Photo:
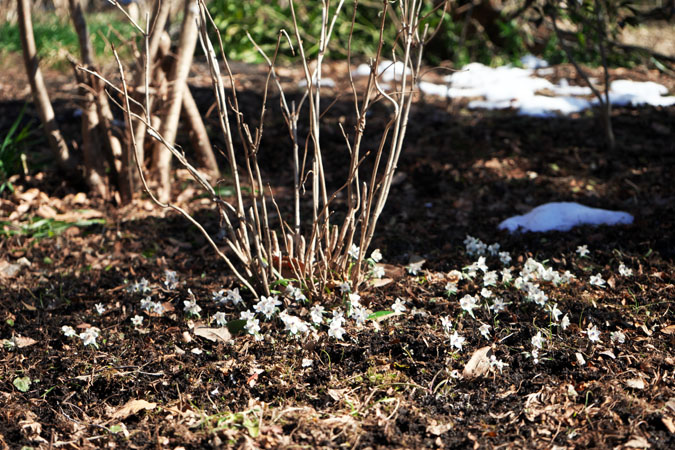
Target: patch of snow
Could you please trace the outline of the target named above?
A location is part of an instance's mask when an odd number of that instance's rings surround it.
[[[411,75],[411,70],[405,66],[403,62],[399,61],[395,62],[395,63],[389,60],[383,60],[377,68],[376,74],[381,77],[381,81],[388,82],[401,79],[404,73],[407,75]],[[369,76],[371,71],[369,64],[360,64],[356,69],[352,71],[352,76],[357,77],[362,77]]]
[[[585,86],[574,86],[570,85],[566,78],[562,78],[559,83],[559,84],[552,87],[552,91],[557,95],[566,96],[583,96],[592,95],[592,91],[589,87]]]
[[[517,231],[528,232],[567,231],[576,226],[585,225],[608,225],[629,224],[633,223],[633,216],[629,213],[618,211],[612,211],[588,207],[574,202],[554,202],[538,206],[526,214],[512,217],[500,222],[498,229],[507,229],[512,233]]]
[[[545,68],[549,66],[548,62],[531,54],[528,54],[522,57],[521,57],[520,61],[523,66],[528,69],[536,69]]]
[[[611,83],[610,88],[610,102],[615,105],[624,106],[628,105],[635,106],[647,105],[656,106],[668,106],[675,105],[675,96],[664,96],[668,93],[668,89],[663,85],[653,82],[638,82],[630,80],[616,80]]]
[[[335,86],[335,81],[330,78],[322,78],[320,82],[320,86],[323,87],[334,88]],[[307,82],[306,79],[303,79],[298,82],[298,87],[303,88],[307,86]],[[316,78],[313,83],[315,87],[316,85]]]
[[[535,95],[531,97],[521,99],[518,103],[518,114],[523,115],[537,117],[554,117],[556,111],[566,115],[580,112],[590,107],[590,102],[586,99],[568,96],[560,97],[551,97],[539,95]]]

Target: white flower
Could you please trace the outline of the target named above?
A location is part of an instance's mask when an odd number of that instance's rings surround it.
[[[619,268],[618,269],[620,275],[625,277],[629,277],[633,275],[633,273],[632,269],[628,268],[623,264],[620,264]]]
[[[562,311],[557,307],[557,303],[552,306],[553,307],[549,306],[551,315],[554,321],[557,322],[559,321],[559,318],[562,313]]]
[[[379,249],[375,249],[371,254],[371,259],[376,262],[380,262],[381,261],[383,256]]]
[[[446,295],[451,296],[451,295],[455,295],[457,292],[457,283],[453,282],[449,281],[451,282],[446,283],[445,288]]]
[[[232,304],[236,306],[240,303],[243,303],[243,300],[239,292],[239,288],[234,288],[233,290],[227,289],[226,294],[225,300],[228,301],[232,302]]]
[[[260,301],[254,305],[254,310],[264,315],[265,315],[266,319],[270,319],[275,313],[277,309],[276,307],[282,304],[279,300],[277,296],[271,296],[269,297],[261,296]]]
[[[82,341],[84,346],[88,346],[91,345],[98,348],[98,344],[97,344],[96,340],[99,336],[100,330],[95,327],[91,327],[80,333],[79,336]]]
[[[187,314],[199,317],[200,316],[199,314],[201,310],[201,308],[197,303],[195,299],[191,299],[193,300],[187,300],[183,302],[184,304],[184,309]]]
[[[498,297],[496,297],[493,302],[491,308],[495,314],[497,314],[505,310],[506,304],[502,298]]]
[[[150,309],[153,313],[160,315],[162,315],[164,311],[164,307],[161,302],[157,301],[158,302],[152,302]]]
[[[485,287],[492,286],[496,286],[498,279],[498,273],[495,271],[490,271],[486,272],[483,278],[483,284]]]
[[[322,323],[323,321],[324,306],[317,304],[311,308],[310,312],[310,316],[313,323],[318,324]]]
[[[131,321],[134,326],[135,327],[139,327],[141,326],[144,319],[143,316],[137,315],[135,315],[135,316],[131,318]]]
[[[490,338],[490,330],[491,326],[487,324],[482,324],[479,328],[479,330],[481,334],[484,338],[489,340]]]
[[[497,256],[499,252],[500,246],[500,244],[498,243],[494,243],[487,247],[487,249],[488,253],[492,256]]]
[[[592,342],[599,342],[600,340],[600,332],[595,325],[593,325],[589,324],[586,331],[585,331],[587,335],[589,340]]]
[[[306,296],[302,293],[301,289],[295,287],[289,284],[286,288],[285,291],[288,296],[294,300],[299,302],[303,302],[307,300]]]
[[[603,287],[606,283],[601,274],[597,273],[599,274],[593,275],[591,275],[589,283],[594,286]]]
[[[360,302],[361,296],[355,293],[351,293],[348,295],[348,299],[350,303],[352,308],[360,306]]]
[[[612,341],[621,344],[625,343],[625,341],[626,337],[624,333],[618,330],[610,333],[610,337]]]
[[[577,277],[568,270],[561,275],[560,279],[560,283],[568,283],[573,279]]]
[[[452,323],[451,319],[447,316],[442,316],[441,318],[441,322],[442,326],[445,331],[445,332],[449,333],[452,328]]]
[[[251,319],[255,317],[255,313],[252,312],[248,310],[244,311],[241,311],[240,314],[240,319],[243,320],[247,320]]]
[[[360,252],[360,248],[356,244],[352,244],[348,252],[348,255],[353,259],[358,259]]]
[[[246,323],[244,327],[250,335],[251,334],[255,335],[260,331],[259,320],[253,317],[249,318],[248,318]]]
[[[338,289],[340,290],[341,294],[343,294],[351,292],[351,285],[346,281],[345,281],[338,285]]]
[[[510,269],[509,268],[505,268],[501,270],[502,280],[502,284],[506,284],[510,283],[513,279],[513,277]]]
[[[451,336],[450,334],[450,344],[451,346],[456,348],[461,351],[466,340],[465,338],[460,335],[459,335],[456,330]]]
[[[385,274],[385,269],[381,266],[378,265],[372,268],[371,274],[372,278],[379,279],[383,278]]]
[[[175,271],[165,270],[164,274],[165,276],[164,284],[167,289],[171,290],[175,289],[178,285],[178,280],[177,275]]]
[[[504,266],[508,266],[512,260],[512,259],[509,253],[505,251],[501,252],[499,252],[499,257],[500,261]]]
[[[288,314],[284,310],[284,313],[279,315],[285,326],[285,328],[290,334],[295,335],[299,333],[305,333],[309,332],[309,328],[307,324],[297,316],[293,316]]]
[[[105,312],[105,307],[102,303],[98,303],[95,305],[95,309],[98,314],[101,315]]]
[[[77,335],[76,331],[70,326],[66,325],[65,325],[61,327],[61,332],[67,337],[73,337]]]
[[[405,302],[399,298],[397,298],[395,302],[391,305],[391,309],[396,313],[402,313],[406,311]]]
[[[481,292],[481,296],[487,299],[487,298],[491,298],[493,294],[492,293],[489,289],[485,288],[482,288]]]
[[[484,254],[488,246],[480,240],[474,237],[467,235],[463,242],[465,246],[467,254],[471,256]]]
[[[461,298],[460,300],[460,307],[464,310],[468,312],[471,316],[475,318],[473,311],[474,308],[478,307],[477,301],[476,298],[468,294]]]
[[[142,278],[140,281],[133,284],[129,288],[131,292],[144,294],[150,291],[148,279]]]
[[[499,371],[501,375],[502,372],[504,367],[508,366],[508,364],[503,362],[504,361],[497,359],[496,355],[491,355],[490,358],[490,365],[492,369],[497,368]]]
[[[339,321],[333,320],[330,325],[329,327],[328,334],[329,336],[342,341],[345,330],[343,329],[341,321]]]
[[[570,324],[570,322],[569,318],[567,314],[565,314],[562,319],[561,324],[562,329],[565,330],[567,329]]]
[[[301,364],[303,368],[311,367],[313,365],[314,361],[311,359],[307,358],[303,358]]]
[[[147,296],[142,299],[141,299],[140,303],[141,309],[147,311],[151,309],[153,304],[153,302],[149,296]]]
[[[332,324],[330,325],[336,324],[341,326],[341,325],[345,323],[345,319],[343,313],[340,309],[337,309],[333,311],[333,316],[330,322]]]
[[[590,252],[588,249],[587,245],[581,245],[583,246],[578,246],[576,250],[576,253],[582,258],[586,257]]]
[[[218,326],[222,326],[226,325],[227,321],[225,313],[221,312],[218,312],[214,314],[213,319]]]
[[[352,312],[352,317],[356,322],[359,325],[363,325],[366,321],[368,318],[369,314],[368,310],[360,306],[355,306]]]
[[[224,288],[219,291],[213,291],[212,294],[212,300],[217,303],[221,303],[221,304],[226,302],[225,292]]]
[[[488,269],[488,267],[486,264],[486,259],[484,256],[480,256],[476,262],[474,263],[477,269],[481,270],[482,272],[486,273]]]
[[[539,331],[536,335],[532,337],[531,342],[534,347],[538,349],[542,349],[543,348],[543,344],[545,340],[541,333],[541,331]]]

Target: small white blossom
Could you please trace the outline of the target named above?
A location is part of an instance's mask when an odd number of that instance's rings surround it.
[[[485,287],[492,286],[496,286],[498,279],[498,273],[495,271],[490,271],[486,272],[483,278],[483,284]]]
[[[337,309],[333,311],[333,316],[330,321],[331,325],[335,324],[339,324],[340,326],[345,323],[345,320],[343,312],[339,309]]]
[[[591,285],[600,287],[604,287],[606,283],[601,274],[597,273],[599,274],[593,275],[592,274],[589,281]]]
[[[477,269],[481,270],[484,274],[488,271],[488,267],[486,264],[486,259],[484,256],[480,256],[476,262],[474,263]]]
[[[91,327],[80,333],[79,336],[82,341],[84,346],[88,346],[90,345],[98,348],[98,344],[97,344],[96,340],[99,336],[100,330],[95,327]]]
[[[450,296],[456,294],[458,289],[457,287],[457,283],[451,281],[447,283],[446,283],[445,287],[444,287],[446,295]]]
[[[277,306],[283,304],[279,300],[277,296],[271,296],[269,297],[261,296],[260,301],[254,305],[254,310],[264,315],[266,319],[270,319],[274,315],[277,310]]]
[[[361,297],[359,294],[353,293],[349,293],[348,298],[349,302],[352,308],[361,306],[360,305],[360,301]]]
[[[248,318],[246,323],[244,327],[247,331],[250,334],[257,335],[260,330],[259,319],[252,317],[253,318]]]
[[[600,334],[601,334],[597,327],[594,325],[589,324],[585,332],[587,334],[588,338],[591,342],[599,342],[600,340]]]
[[[165,277],[164,284],[167,289],[170,290],[177,288],[178,284],[178,280],[177,275],[175,271],[167,270],[166,269],[164,273]]]
[[[551,315],[554,321],[557,322],[559,321],[560,316],[562,313],[562,311],[558,308],[557,304],[552,305],[554,306],[549,306]]]
[[[471,256],[484,254],[488,246],[480,240],[474,237],[467,235],[463,242],[465,246],[467,254]]]
[[[501,284],[506,284],[510,283],[513,279],[513,276],[510,269],[508,268],[503,268],[501,272],[502,278],[501,282],[503,283]]]
[[[492,297],[493,294],[492,293],[489,289],[485,288],[482,288],[481,292],[481,296],[487,299]]]
[[[610,337],[612,341],[621,344],[625,343],[625,341],[626,337],[624,333],[618,330],[610,333]]]
[[[496,256],[499,254],[500,244],[498,243],[494,243],[487,247],[487,249],[488,253],[492,256]]]
[[[499,257],[500,261],[504,266],[508,266],[512,260],[512,258],[508,252],[504,251],[503,252],[499,252]]]
[[[340,340],[342,340],[345,332],[341,322],[333,320],[329,326],[328,335],[333,338]]]
[[[379,279],[383,278],[385,274],[385,269],[381,266],[378,265],[374,266],[371,272],[371,274],[372,278]]]
[[[198,305],[195,299],[190,299],[192,300],[187,300],[183,302],[184,304],[184,308],[185,312],[189,315],[192,315],[198,317],[200,316],[200,312],[202,308]]]
[[[254,318],[256,314],[248,310],[245,311],[241,311],[240,315],[240,319],[243,320],[249,320]]]
[[[481,334],[484,338],[489,340],[490,338],[490,330],[491,326],[487,324],[482,324],[479,328],[479,330]]]
[[[141,309],[147,311],[151,309],[153,304],[153,302],[149,296],[147,296],[142,299],[141,299],[140,303]]]
[[[492,369],[497,368],[499,371],[501,375],[502,372],[504,367],[508,366],[508,364],[499,359],[494,355],[490,355],[490,365]]]
[[[318,324],[322,323],[323,321],[324,306],[317,304],[311,308],[310,312],[310,316],[313,323]]]
[[[534,347],[538,349],[542,349],[545,339],[542,335],[540,330],[536,335],[532,337],[531,342]]]
[[[583,258],[587,256],[590,252],[588,249],[587,245],[577,246],[576,252],[579,256],[579,257]]]
[[[455,331],[451,336],[450,334],[450,344],[451,346],[457,348],[460,352],[463,348],[463,344],[465,343],[466,339]]]
[[[353,309],[352,313],[352,317],[358,325],[363,325],[367,321],[369,314],[368,310],[367,309],[360,306],[358,306]]]
[[[539,352],[536,348],[535,350],[532,350],[531,354],[530,354],[533,360],[534,365],[539,364]]]
[[[149,283],[147,279],[143,278],[140,281],[135,283],[131,285],[129,289],[131,292],[144,294],[150,291]]]
[[[150,309],[152,313],[159,314],[157,315],[162,315],[164,311],[164,307],[161,302],[157,301],[158,302],[152,302]]]
[[[131,318],[131,321],[134,326],[135,327],[139,327],[141,326],[144,319],[143,316],[137,315],[135,315],[135,316]]]
[[[225,290],[221,289],[220,291],[213,291],[212,294],[212,299],[214,302],[222,304],[226,302]]]
[[[97,314],[102,315],[105,311],[105,307],[102,303],[98,303],[95,305],[95,309],[97,313]]]
[[[299,317],[287,314],[284,310],[284,314],[280,314],[280,317],[285,326],[285,330],[289,332],[292,335],[296,335],[300,333],[308,333],[309,329],[308,324],[299,318]]]
[[[397,298],[395,302],[391,305],[392,310],[396,313],[402,313],[406,311],[405,302],[399,298]]]
[[[620,275],[625,277],[629,277],[633,275],[633,273],[632,269],[628,268],[623,264],[620,264],[619,268],[618,269]]]
[[[235,306],[239,304],[239,303],[243,303],[243,300],[239,292],[239,288],[235,288],[231,290],[229,288],[226,292],[226,296],[224,300],[229,301]]]
[[[348,252],[348,254],[351,258],[355,260],[358,259],[360,252],[360,248],[356,244],[352,244]]]
[[[222,327],[226,325],[227,321],[225,313],[221,312],[218,312],[214,314],[213,319],[217,325]]]
[[[380,262],[381,261],[383,256],[379,249],[375,249],[371,254],[371,259],[376,262]]]
[[[76,331],[70,326],[66,325],[65,325],[61,327],[61,332],[67,337],[73,337],[77,335]]]
[[[441,322],[442,326],[446,333],[449,333],[452,328],[452,323],[451,319],[447,316],[442,316],[441,318]]]
[[[306,296],[302,293],[301,289],[295,287],[289,284],[286,288],[285,291],[288,296],[294,300],[298,302],[303,302],[307,300]]]
[[[338,289],[340,290],[341,294],[343,294],[351,292],[351,285],[346,280],[338,285]]]
[[[505,310],[506,304],[502,298],[498,297],[496,297],[493,302],[491,306],[491,308],[495,314],[497,314]]]
[[[562,319],[561,324],[561,328],[564,330],[566,330],[570,324],[570,322],[568,314],[565,314]]]
[[[474,308],[478,307],[477,301],[476,298],[468,294],[461,298],[460,300],[460,306],[463,310],[468,312],[471,316],[475,318],[473,311]]]

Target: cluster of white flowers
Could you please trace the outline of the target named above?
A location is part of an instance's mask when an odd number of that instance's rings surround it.
[[[82,341],[84,346],[88,346],[90,345],[98,348],[98,345],[96,341],[100,334],[100,329],[96,327],[89,327],[84,331],[79,334],[79,337]]]
[[[286,287],[285,292],[288,297],[298,302],[303,302],[307,301],[307,297],[303,294],[302,290],[293,286],[290,284]]]
[[[288,314],[285,310],[279,314],[280,321],[281,320],[285,327],[285,330],[289,332],[291,335],[306,334],[310,331],[309,325],[304,321],[298,317],[293,315]]]
[[[128,292],[145,294],[151,291],[148,280],[145,278],[141,278],[141,280],[130,285],[127,289]]]
[[[240,319],[247,321],[244,326],[248,333],[254,335],[257,340],[262,340],[262,336],[260,334],[260,328],[259,319],[255,318],[255,313],[248,310],[240,312]]]
[[[157,301],[152,301],[151,297],[147,296],[140,300],[140,305],[142,310],[151,312],[160,315],[162,315],[164,311],[164,308],[161,302]]]
[[[330,322],[328,333],[329,336],[342,341],[345,331],[343,327],[345,320],[343,313],[339,309],[334,311],[333,312],[333,316]]]
[[[598,273],[599,274],[592,275],[590,276],[589,283],[594,286],[600,287],[604,287],[606,283],[607,282],[603,279],[602,274]]]
[[[500,243],[494,243],[490,245],[485,244],[484,242],[477,238],[467,235],[463,242],[465,246],[466,251],[469,256],[479,256],[488,254],[493,257],[497,257],[504,266],[508,266],[512,260],[511,255],[505,251],[500,251]]]
[[[264,315],[267,320],[271,319],[278,310],[277,306],[281,305],[282,303],[276,295],[268,297],[261,296],[259,301],[253,306],[255,311]]]
[[[629,277],[633,275],[633,270],[627,267],[622,263],[619,267],[618,270],[619,274],[624,277]]]

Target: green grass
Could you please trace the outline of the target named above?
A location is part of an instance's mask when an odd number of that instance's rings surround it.
[[[73,222],[60,221],[53,219],[34,217],[26,223],[16,224],[18,223],[7,221],[0,221],[0,236],[21,236],[39,239],[47,237],[53,237],[62,233],[69,228],[74,226],[84,228],[98,224],[102,225],[107,222],[103,219],[90,219]]]
[[[33,17],[33,25],[36,44],[39,58],[52,67],[65,68],[69,67],[64,56],[64,50],[79,59],[79,46],[77,36],[71,23],[68,19],[45,13]],[[123,42],[136,35],[134,29],[125,19],[110,13],[96,13],[87,15],[87,21],[93,47],[98,61],[112,60],[111,41],[119,48],[123,47]],[[18,24],[6,23],[0,23],[0,54],[7,53],[18,53],[22,51],[20,42]]]
[[[13,192],[14,188],[9,179],[12,175],[19,173],[25,153],[25,149],[36,140],[32,138],[33,134],[33,123],[31,122],[26,124],[20,128],[25,113],[26,105],[24,106],[16,119],[4,137],[0,142],[0,194],[2,194],[6,189]]]

